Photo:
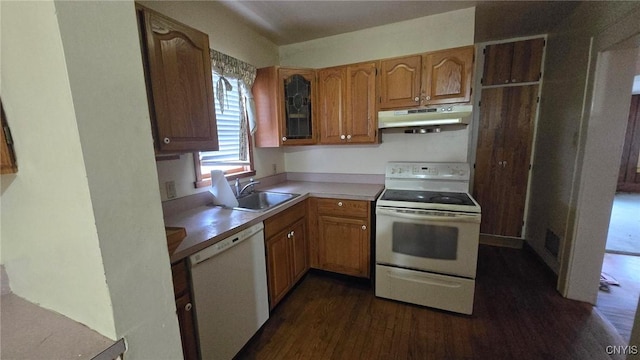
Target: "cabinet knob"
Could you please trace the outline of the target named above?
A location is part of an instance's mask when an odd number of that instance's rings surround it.
[[[430,100],[430,96],[426,96],[425,98],[427,101]]]
[[[366,225],[362,225],[362,230],[366,230],[367,228],[367,226]]]
[[[341,207],[343,206],[343,204],[341,201],[336,204]]]
[[[170,138],[166,137],[163,139],[163,141],[165,144],[169,144],[171,142]]]
[[[187,303],[185,306],[185,311],[191,311],[192,307],[192,304],[191,303]]]
[[[349,140],[353,137],[350,135],[351,134],[347,135],[347,139]]]
[[[344,140],[345,139],[345,135],[341,135],[340,138],[340,139]]]
[[[509,80],[508,79],[503,82],[505,83],[509,83]]]
[[[515,83],[516,81],[517,83],[517,79],[512,79],[511,82]]]
[[[417,95],[414,99],[415,102],[419,102],[420,99]]]
[[[293,231],[291,231],[291,236],[294,237],[295,236],[295,232]]]
[[[287,139],[287,137],[282,137],[282,141],[285,142]]]

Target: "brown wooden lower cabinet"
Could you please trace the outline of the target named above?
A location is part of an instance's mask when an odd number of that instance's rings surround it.
[[[198,360],[198,350],[197,335],[195,325],[195,315],[192,304],[187,265],[186,263],[187,259],[179,262],[172,264],[172,272],[176,305],[178,321],[180,330],[183,353],[185,360]]]
[[[265,238],[267,262],[267,272],[270,310],[276,306],[309,269],[308,241],[306,223],[306,202],[302,202],[264,221],[265,229]]]
[[[366,201],[320,198],[311,198],[312,204],[309,218],[312,224],[313,243],[311,256],[312,260],[312,267],[342,274],[366,278],[370,278],[370,238],[371,234],[370,225],[370,203]]]

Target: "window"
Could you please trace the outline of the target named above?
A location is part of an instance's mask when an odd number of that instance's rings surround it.
[[[218,132],[219,150],[194,153],[194,163],[196,170],[196,187],[210,186],[211,170],[222,170],[228,179],[255,174],[252,162],[252,155],[244,103],[242,94],[243,90],[241,81],[226,75],[220,84],[220,75],[213,71],[213,77],[216,118]],[[220,91],[219,86],[224,87],[224,91]]]

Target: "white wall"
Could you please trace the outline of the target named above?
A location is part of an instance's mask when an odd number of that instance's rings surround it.
[[[471,7],[466,9],[444,13],[338,35],[280,47],[280,64],[284,66],[293,66],[319,68],[412,54],[469,45],[473,44],[475,19],[475,8]]]
[[[141,4],[208,34],[211,48],[242,60],[259,68],[278,64],[278,51],[277,46],[245,25],[237,16],[215,1],[140,1]],[[162,200],[167,200],[165,182],[175,181],[177,196],[181,197],[209,190],[205,188],[199,189],[194,188],[195,175],[192,154],[182,154],[179,160],[157,161],[158,185]],[[256,179],[273,174],[273,164],[276,164],[279,173],[284,171],[284,155],[280,149],[254,149],[254,162],[256,169]]]
[[[88,1],[76,2],[55,1],[67,66],[93,210],[113,311],[117,338],[126,337],[128,345],[126,359],[172,359],[181,358],[182,351],[174,298],[173,285],[159,194],[154,186],[148,186],[158,182],[157,178],[139,41],[137,35],[137,23],[133,1]]]
[[[469,45],[473,44],[474,34],[475,8],[460,10],[334,36],[302,43],[280,47],[281,65],[320,68],[369,60],[386,58]],[[389,161],[452,161],[465,162],[469,161],[467,154],[470,132],[469,126],[457,130],[422,135],[418,134],[382,133],[382,144],[367,146],[324,146],[285,148],[285,167],[288,172],[343,173],[384,174],[384,165]]]
[[[154,186],[157,181],[134,5],[133,1],[51,2],[12,2],[2,1],[2,96],[12,127],[19,164],[19,174],[2,178],[2,255],[14,293],[84,324],[113,340],[126,336],[129,349],[126,358],[131,359],[174,359],[182,357],[170,269],[163,224],[160,198]]]
[[[546,54],[546,59],[534,167],[532,171],[531,201],[526,238],[537,253],[554,269],[558,270],[560,276],[559,285],[563,294],[577,300],[594,302],[597,289],[597,278],[602,258],[601,239],[594,242],[593,238],[598,235],[606,234],[606,228],[597,227],[601,219],[593,218],[580,218],[579,198],[593,196],[588,193],[582,193],[581,185],[584,181],[591,182],[599,178],[590,174],[585,177],[581,168],[590,161],[595,161],[593,168],[609,169],[602,161],[601,157],[594,158],[584,157],[587,139],[595,131],[608,138],[590,151],[610,154],[606,164],[620,163],[609,150],[623,140],[615,137],[617,126],[593,127],[589,119],[595,62],[598,49],[591,51],[591,38],[615,29],[611,26],[623,20],[637,24],[637,14],[640,4],[631,2],[589,2],[580,5],[572,15],[549,33]],[[546,229],[550,229],[561,237],[561,251],[557,260],[544,247]],[[576,291],[569,294],[566,275],[574,260],[589,266],[575,273],[584,279],[573,278]],[[576,228],[587,224],[593,226],[589,232],[591,241],[582,242],[576,247]],[[608,184],[604,184],[595,191],[600,194],[610,191]],[[610,205],[605,202],[599,205],[600,209],[610,210]],[[612,112],[605,121],[618,121]],[[624,98],[629,97],[631,82],[629,82]],[[587,255],[589,260],[579,257]]]
[[[2,99],[15,143],[19,167],[18,175],[2,175],[1,232],[2,261],[5,265],[14,293],[45,308],[52,309],[86,325],[112,339],[116,338],[115,323],[102,258],[79,135],[54,2],[17,2],[1,1],[2,15],[1,21],[2,33],[1,53]]]

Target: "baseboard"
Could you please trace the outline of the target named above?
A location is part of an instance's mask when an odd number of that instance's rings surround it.
[[[480,244],[495,246],[505,247],[519,249],[523,249],[524,239],[520,238],[502,236],[487,234],[480,234]]]

